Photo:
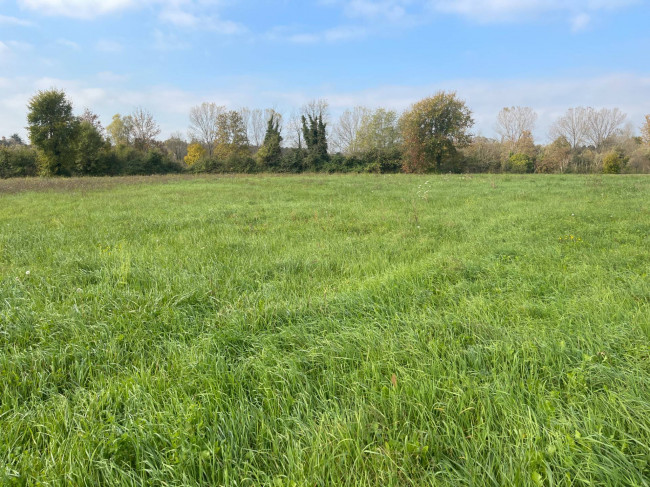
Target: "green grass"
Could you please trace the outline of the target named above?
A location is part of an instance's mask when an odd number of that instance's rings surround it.
[[[0,485],[227,485],[240,486],[567,485],[650,485],[650,178],[646,176],[307,176],[287,177],[164,178],[124,180],[64,180],[41,187],[39,181],[0,182]]]

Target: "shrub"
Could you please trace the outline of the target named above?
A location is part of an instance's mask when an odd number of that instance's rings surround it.
[[[619,174],[621,171],[625,163],[624,159],[619,153],[615,151],[611,151],[604,156],[602,164],[602,172],[606,174]]]
[[[36,176],[38,172],[38,156],[36,150],[30,147],[17,145],[15,146],[0,147],[0,178],[21,177]]]
[[[507,172],[518,173],[529,173],[533,171],[534,167],[534,162],[528,155],[520,153],[512,154],[508,159],[505,168]]]

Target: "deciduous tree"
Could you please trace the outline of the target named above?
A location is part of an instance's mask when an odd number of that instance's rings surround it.
[[[576,149],[584,144],[587,138],[588,124],[588,111],[584,107],[568,108],[567,113],[555,121],[550,130],[551,137],[556,140],[563,136],[568,142],[572,149]]]
[[[432,97],[424,99],[414,104],[400,119],[400,125],[404,147],[404,163],[403,168],[405,172],[424,172],[434,169],[440,172],[444,163],[456,157],[458,148],[466,146],[470,140],[470,135],[468,131],[474,124],[471,112],[464,102],[458,98],[455,92],[439,92]]]
[[[57,89],[41,91],[31,98],[28,104],[28,126],[29,136],[32,144],[38,148],[40,153],[41,170],[44,174],[53,175],[70,175],[74,165],[74,151],[75,141],[78,124],[78,119],[72,115],[72,104],[67,99],[65,92]]]
[[[530,107],[513,106],[503,108],[498,115],[497,120],[497,131],[501,137],[501,141],[508,144],[513,145],[517,144],[524,135],[526,133],[532,134],[537,118],[536,112]]]
[[[184,158],[185,163],[190,167],[194,165],[199,161],[204,158],[206,154],[206,150],[202,144],[198,143],[193,143],[188,145],[187,150],[187,154]]]
[[[207,103],[205,102],[200,105],[191,108],[190,113],[190,124],[188,133],[191,139],[204,145],[209,157],[213,155],[218,130],[219,118],[227,109],[223,106],[219,106],[214,103]]]
[[[146,151],[154,146],[156,137],[160,134],[160,128],[158,124],[154,119],[152,114],[147,110],[141,107],[137,107],[131,115],[132,122],[131,131],[133,139],[133,143],[135,148],[142,151]]]
[[[587,127],[586,136],[588,141],[599,151],[601,150],[608,139],[617,133],[627,116],[617,108],[611,109],[604,108],[599,110],[591,108],[587,108]]]
[[[645,122],[641,129],[642,139],[645,144],[650,145],[650,115],[646,115],[645,118]]]

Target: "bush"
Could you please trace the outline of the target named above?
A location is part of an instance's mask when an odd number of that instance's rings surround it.
[[[38,172],[38,155],[35,149],[26,146],[18,145],[13,146],[0,147],[0,178],[21,177],[37,176]]]
[[[611,151],[604,156],[602,164],[602,172],[606,174],[619,174],[625,164],[625,160],[619,153],[615,151]]]
[[[528,173],[533,172],[534,168],[534,162],[528,155],[520,153],[512,154],[508,159],[506,165],[505,172],[520,173]]]

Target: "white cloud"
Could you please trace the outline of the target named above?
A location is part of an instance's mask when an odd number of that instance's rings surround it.
[[[28,9],[37,11],[42,14],[49,15],[64,16],[76,18],[91,18],[117,11],[137,6],[139,2],[132,0],[19,0],[19,4]]]
[[[0,25],[20,26],[27,27],[35,25],[30,21],[10,16],[0,15]]]
[[[621,9],[641,2],[643,0],[321,0],[326,4],[340,5],[347,17],[364,19],[373,22],[387,22],[399,25],[417,24],[430,20],[435,16],[443,14],[456,15],[484,23],[495,22],[529,20],[535,19],[544,14],[556,12],[562,14],[569,20],[574,31],[584,29],[590,21],[593,13],[600,11],[611,11]]]
[[[69,17],[79,19],[92,19],[105,15],[126,10],[136,10],[151,7],[158,9],[158,17],[160,21],[182,28],[199,28],[212,30],[227,35],[237,34],[247,30],[240,24],[232,21],[220,19],[214,9],[220,4],[219,0],[18,0],[23,7],[45,15]]]
[[[277,30],[270,36],[275,39],[285,39],[292,43],[303,44],[312,44],[324,42],[332,43],[364,38],[368,32],[366,28],[358,26],[341,26],[314,33],[303,33],[284,35],[280,34]]]
[[[440,12],[457,14],[480,21],[493,21],[516,20],[523,18],[529,18],[547,12],[568,12],[578,16],[587,12],[593,12],[601,10],[614,10],[622,8],[638,3],[638,0],[573,0],[569,1],[563,0],[430,0],[429,4],[436,11]],[[584,23],[584,16],[580,21]]]

